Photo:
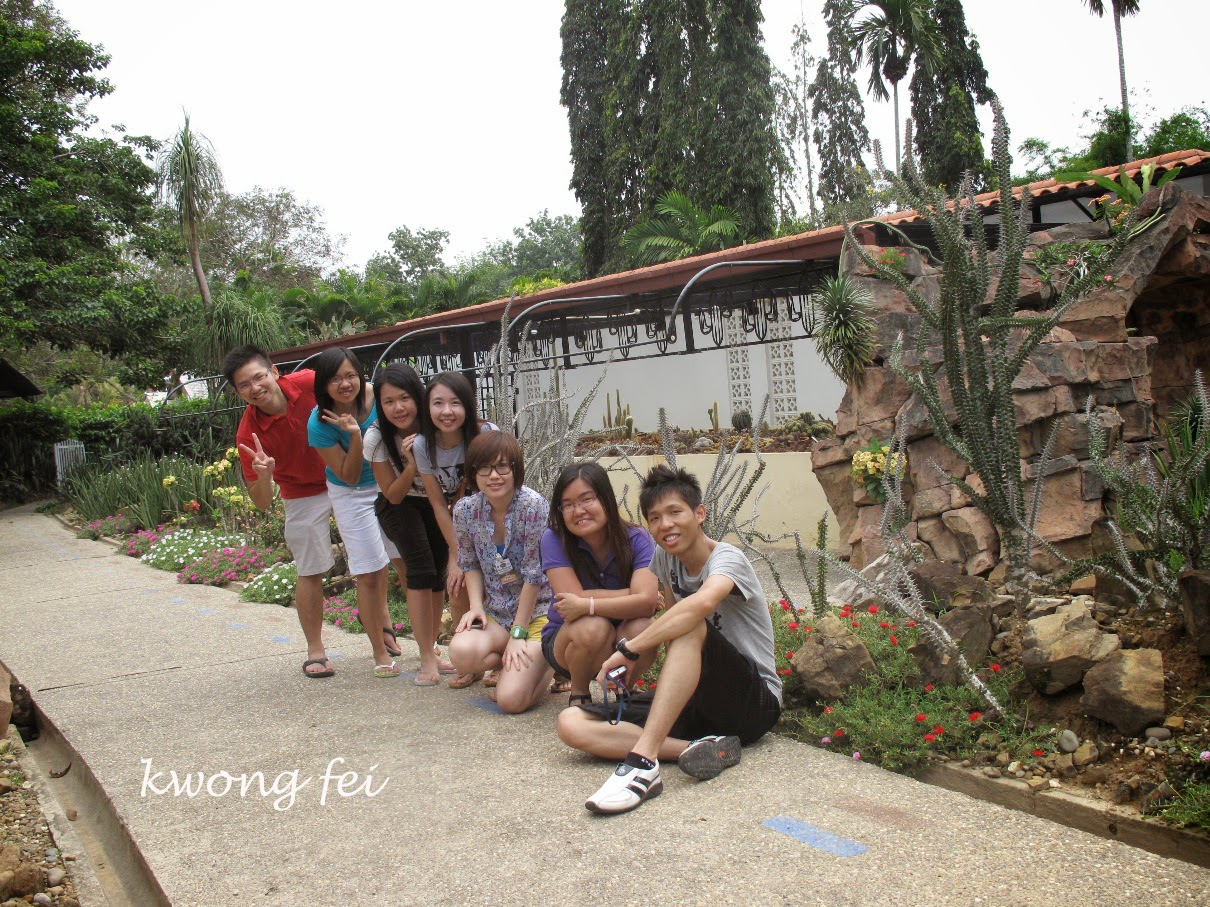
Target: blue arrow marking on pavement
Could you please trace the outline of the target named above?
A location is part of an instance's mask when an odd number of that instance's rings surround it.
[[[328,654],[329,660],[336,659],[342,659],[346,657],[345,655],[339,652],[332,652]]]
[[[185,603],[186,599],[177,597],[177,598],[170,599],[170,603],[178,604],[181,603]]]
[[[207,608],[203,608],[201,609],[197,609],[197,613],[202,614],[214,614],[216,610]]]
[[[284,636],[273,636],[269,638],[271,641],[279,643],[289,643],[291,638]]]
[[[814,848],[842,857],[856,856],[867,851],[868,847],[857,842],[836,836],[825,830],[791,817],[780,816],[765,820],[762,824],[766,827],[789,836]]]
[[[240,629],[247,628],[248,624],[240,622],[230,622],[228,625],[229,628],[236,629]]]
[[[485,711],[503,715],[505,713],[497,703],[493,701],[487,696],[479,696],[470,699],[469,702],[473,705]]]
[[[156,589],[145,589],[140,591],[140,594],[157,594],[162,590]]]

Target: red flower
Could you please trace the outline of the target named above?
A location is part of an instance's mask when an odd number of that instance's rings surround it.
[[[783,599],[779,601],[782,609],[787,611],[790,610],[789,602]]]
[[[890,643],[893,647],[898,645],[898,640],[896,636],[892,635],[889,638]]]
[[[933,685],[930,683],[925,685],[923,689],[924,689],[925,692],[929,692],[933,690]]]
[[[872,605],[867,608],[869,614],[875,614],[879,612],[879,608],[875,605]]]
[[[981,712],[975,711],[970,713],[969,717],[969,721],[973,723],[979,721],[981,717]]]
[[[885,629],[890,627],[889,623],[885,621],[883,621],[879,623],[880,628],[884,628]]]
[[[646,680],[640,679],[636,682],[635,686],[641,688],[646,686]]]
[[[915,715],[915,720],[919,723],[924,723],[927,719],[927,715],[923,713],[919,713]]]
[[[784,654],[787,660],[792,660],[795,654],[794,652],[788,651]]]
[[[906,623],[909,628],[913,628],[917,625],[915,621],[914,620],[910,620]]]
[[[787,626],[788,629],[793,630],[797,630],[800,626],[795,622],[790,622]]]
[[[834,707],[828,706],[824,708],[823,714],[828,714],[832,712]]]
[[[933,742],[937,738],[931,733],[926,733],[924,736],[924,740],[928,742]]]
[[[845,736],[845,729],[841,728],[837,728],[834,732],[832,736],[835,738],[839,738]]]
[[[649,683],[648,689],[654,691],[657,687],[657,682],[653,681]]]
[[[999,673],[1001,670],[1001,665],[997,663],[990,664],[990,670],[995,673]]]
[[[788,668],[784,668],[786,669],[781,669],[777,671],[778,674],[783,675],[789,675],[792,671]]]
[[[943,734],[944,730],[943,726],[938,725],[933,728],[932,733],[935,735],[939,736]]]
[[[851,625],[855,628],[859,628],[860,626],[859,622],[857,621],[852,621]]]
[[[809,633],[813,631],[813,627],[809,626],[807,626],[802,629],[804,629],[804,633]]]
[[[1045,755],[1044,751],[1040,749],[1032,749],[1032,755],[1036,757],[1041,757]]]

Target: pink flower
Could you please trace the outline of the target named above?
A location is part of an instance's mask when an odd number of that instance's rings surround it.
[[[1104,276],[1104,281],[1107,283],[1112,283],[1115,278],[1111,275],[1108,274]]]
[[[859,751],[855,751],[852,755],[853,759],[859,761],[861,760],[861,754]]]
[[[821,738],[820,742],[824,745],[828,745],[832,742],[831,737],[826,736]]]

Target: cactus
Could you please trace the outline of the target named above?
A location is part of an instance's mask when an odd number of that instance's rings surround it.
[[[623,428],[630,417],[630,404],[623,405],[620,394],[620,389],[615,389],[614,397],[606,396],[606,413],[603,418],[603,427],[606,431]]]
[[[713,406],[707,410],[710,421],[713,430],[717,432],[719,428],[719,411],[718,402],[714,401]]]
[[[625,440],[630,440],[633,438],[634,428],[634,420],[632,416],[627,415],[624,421],[624,429],[623,436]]]
[[[731,423],[734,429],[738,432],[751,431],[753,424],[753,420],[750,411],[746,409],[739,409],[732,414]],[[765,431],[765,426],[762,422],[762,431]]]

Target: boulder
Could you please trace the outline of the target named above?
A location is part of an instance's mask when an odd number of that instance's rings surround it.
[[[945,528],[956,537],[963,550],[966,559],[965,568],[967,573],[972,574],[988,571],[994,566],[999,553],[999,540],[997,532],[986,516],[977,508],[972,506],[946,512],[942,517]]]
[[[847,689],[860,681],[864,672],[873,670],[874,664],[869,652],[859,638],[848,630],[835,615],[827,615],[816,623],[815,631],[800,644],[791,664],[802,680],[808,696],[820,700],[835,700],[841,698]]]
[[[1052,695],[1077,684],[1088,670],[1121,648],[1119,636],[1102,631],[1087,607],[1081,604],[1069,604],[1056,609],[1055,613],[1036,618],[1027,622],[1022,644],[1021,663],[1028,681],[1043,694]]]
[[[971,667],[976,668],[985,661],[994,635],[991,619],[992,610],[990,602],[981,602],[955,608],[944,613],[938,620],[957,644]],[[958,659],[948,652],[942,650],[925,635],[908,650],[920,667],[920,684],[958,685],[961,681]]]
[[[918,525],[918,538],[930,547],[935,558],[942,562],[948,562],[952,565],[964,563],[964,558],[962,548],[956,537],[945,528],[943,521],[940,517],[919,518]]]
[[[987,605],[990,609],[997,599],[994,588],[984,579],[965,574],[954,563],[928,562],[912,568],[909,573],[918,588],[925,603],[931,605],[935,613],[945,610],[973,605]]]
[[[1186,569],[1177,577],[1181,596],[1181,607],[1187,631],[1197,650],[1198,654],[1204,657],[1210,656],[1210,571]]]
[[[1118,650],[1090,670],[1084,675],[1084,694],[1080,704],[1089,714],[1115,726],[1121,732],[1132,735],[1139,733],[1149,725],[1163,721],[1165,701],[1164,693],[1165,685],[1162,656],[1159,650],[1153,649]]]

